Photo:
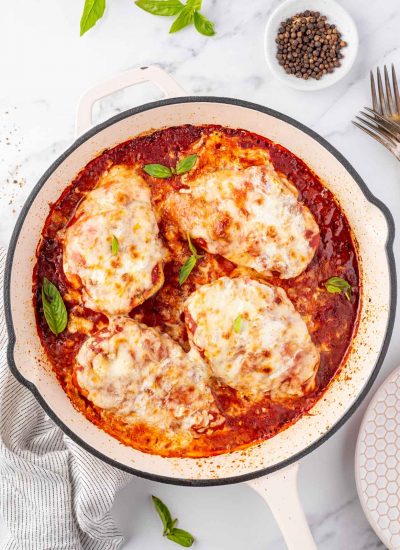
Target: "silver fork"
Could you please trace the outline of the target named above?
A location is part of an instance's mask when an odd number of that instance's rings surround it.
[[[372,101],[373,109],[366,107],[359,113],[363,116],[355,116],[358,121],[353,121],[354,124],[383,145],[400,160],[400,97],[395,70],[392,63],[391,71],[392,73],[392,85],[391,85],[386,65],[384,66],[385,88],[385,92],[383,87],[381,75],[379,68],[377,70],[377,78],[378,98],[377,96],[374,75],[370,72]]]
[[[392,85],[391,85],[386,65],[384,65],[385,93],[383,87],[381,75],[379,67],[377,69],[377,85],[379,98],[377,98],[374,76],[372,71],[370,71],[370,77],[372,101],[373,110],[377,111],[380,114],[396,122],[400,122],[400,97],[395,69],[393,64],[391,65],[392,81]]]

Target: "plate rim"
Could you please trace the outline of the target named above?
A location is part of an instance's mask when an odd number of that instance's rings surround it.
[[[400,365],[392,370],[384,380],[374,394],[366,409],[362,419],[356,441],[355,456],[354,469],[357,493],[364,513],[370,525],[380,540],[390,549],[390,541],[384,533],[386,530],[380,527],[367,506],[367,503],[365,499],[365,492],[361,489],[360,468],[360,459],[361,451],[360,449],[362,437],[365,433],[365,427],[367,423],[369,414],[376,405],[380,395],[389,383],[391,383],[395,378],[400,377]]]

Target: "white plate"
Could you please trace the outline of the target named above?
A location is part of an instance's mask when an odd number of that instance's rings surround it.
[[[400,550],[400,366],[391,374],[376,393],[367,410],[361,426],[357,442],[355,462],[355,474],[358,493],[363,508],[368,520],[378,536],[389,550]]]
[[[332,0],[286,0],[272,13],[266,25],[264,43],[265,54],[268,66],[275,76],[287,85],[300,90],[311,91],[325,88],[339,81],[348,73],[354,62],[358,51],[358,32],[353,20],[343,7]],[[287,74],[276,58],[276,44],[275,40],[281,23],[286,19],[306,10],[319,11],[322,15],[326,15],[330,24],[335,24],[348,46],[342,49],[343,57],[341,66],[335,69],[333,73],[324,75],[320,80],[312,79],[304,80],[293,75]]]

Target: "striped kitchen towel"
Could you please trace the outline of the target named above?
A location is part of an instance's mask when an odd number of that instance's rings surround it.
[[[117,549],[122,545],[123,539],[110,514],[116,492],[130,480],[131,476],[101,461],[85,451],[63,433],[44,412],[30,392],[14,378],[7,365],[6,351],[7,337],[4,316],[3,295],[1,291],[0,316],[0,512],[9,532],[8,537],[0,541],[0,550],[90,550]],[[5,251],[0,248],[0,270],[1,290],[3,286]]]

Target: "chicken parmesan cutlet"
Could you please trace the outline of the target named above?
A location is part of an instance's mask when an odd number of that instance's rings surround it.
[[[254,166],[244,169],[217,170],[206,174],[190,182],[189,189],[182,189],[170,195],[167,206],[176,223],[182,230],[184,235],[188,233],[201,244],[209,253],[221,255],[235,264],[251,268],[266,276],[274,275],[284,278],[294,277],[303,272],[313,258],[319,242],[319,229],[310,211],[298,198],[298,190],[268,164],[261,166]]]
[[[305,323],[298,313],[282,288],[273,286],[248,278],[235,278],[223,277],[200,287],[190,295],[185,304],[185,314],[190,341],[199,351],[209,365],[214,375],[225,384],[252,398],[260,398],[268,392],[274,400],[303,396],[315,387],[315,377],[319,363],[319,353],[312,341]]]
[[[94,189],[86,194],[69,223],[62,238],[63,244],[63,269],[68,282],[76,289],[82,292],[82,303],[92,310],[112,315],[127,313],[157,291],[163,284],[163,263],[165,252],[161,242],[155,214],[151,205],[151,196],[149,186],[134,170],[121,166],[115,166],[105,172]]]

